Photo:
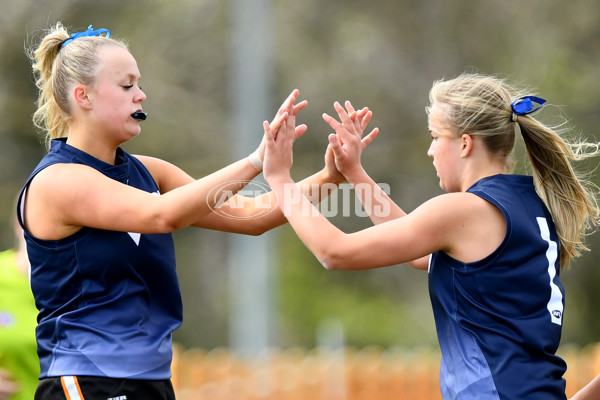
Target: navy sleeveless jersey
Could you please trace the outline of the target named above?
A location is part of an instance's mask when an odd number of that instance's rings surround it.
[[[555,354],[560,342],[564,304],[564,291],[559,279],[559,244],[551,216],[534,189],[532,177],[515,175],[498,175],[485,178],[474,184],[468,191],[483,198],[498,207],[506,219],[507,231],[500,247],[482,261],[464,264],[441,252],[432,253],[429,270],[429,289],[442,356],[440,382],[443,398],[467,400],[508,399],[532,400],[565,399],[565,381],[562,377],[567,368],[565,362]]]
[[[42,240],[25,232],[28,254],[31,266],[31,286],[39,312],[36,333],[41,370],[40,378],[69,375],[82,375],[136,379],[167,379],[171,377],[170,367],[172,356],[172,333],[182,322],[181,296],[175,270],[174,245],[170,234],[143,234],[102,230],[84,227],[71,236],[58,240]],[[41,170],[56,163],[77,163],[90,166],[108,177],[141,190],[158,194],[157,185],[150,174],[140,161],[118,148],[116,165],[110,165],[66,144],[65,140],[53,140],[50,151],[31,174],[21,194],[22,198],[31,179]],[[21,209],[18,216],[22,224]]]

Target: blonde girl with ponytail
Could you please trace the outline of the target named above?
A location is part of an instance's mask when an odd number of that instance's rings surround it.
[[[598,223],[600,212],[597,201],[597,187],[584,174],[578,173],[572,163],[600,155],[599,143],[576,140],[570,143],[564,136],[570,132],[567,126],[549,127],[531,115],[544,105],[545,101],[512,88],[507,82],[494,77],[487,77],[475,74],[464,74],[453,80],[436,82],[430,93],[431,104],[438,103],[449,104],[452,115],[448,115],[448,121],[456,132],[465,132],[474,137],[481,137],[491,153],[500,155],[506,159],[506,171],[510,173],[511,157],[516,135],[521,134],[529,158],[536,190],[548,208],[554,220],[560,241],[561,267],[565,267],[583,251],[588,249],[585,243],[585,238]],[[541,102],[537,108],[533,108],[531,97]],[[520,106],[526,111],[518,111]]]
[[[172,333],[182,322],[181,295],[175,270],[175,256],[171,232],[189,226],[254,235],[259,235],[286,222],[271,192],[257,198],[248,198],[236,194],[261,172],[266,143],[264,139],[251,155],[200,179],[195,179],[173,164],[154,157],[127,154],[120,146],[141,133],[141,123],[147,116],[142,107],[147,95],[140,86],[141,75],[136,61],[123,41],[113,38],[109,29],[92,29],[71,33],[60,23],[56,23],[29,53],[39,92],[38,108],[33,117],[34,124],[46,134],[49,151],[28,178],[19,197],[18,217],[24,232],[31,269],[31,286],[39,312],[36,336],[41,373],[35,399],[86,398],[175,399],[171,383]],[[336,170],[330,150],[323,169],[305,180],[307,191],[324,183],[339,184],[344,177]],[[275,129],[287,119],[292,120],[306,105],[305,101],[296,103],[298,91],[294,90],[284,102],[270,125]],[[371,117],[366,111],[359,113],[363,130]],[[295,137],[302,135],[307,127],[302,125],[295,129]],[[367,144],[376,135],[368,135],[363,143]],[[225,197],[230,200],[216,204]]]
[[[337,133],[329,136],[338,170],[355,186],[371,187],[361,199],[375,226],[353,233],[345,233],[334,226],[304,199],[295,186],[289,171],[292,164],[293,121],[288,120],[277,131],[264,124],[267,143],[264,173],[292,227],[326,269],[361,270],[407,263],[428,273],[430,294],[442,354],[440,385],[443,399],[480,400],[517,399],[538,400],[565,399],[565,362],[556,355],[561,336],[564,306],[564,291],[560,279],[561,268],[585,250],[585,236],[598,222],[599,212],[595,186],[573,167],[575,161],[599,155],[598,143],[568,142],[560,131],[544,125],[533,116],[547,101],[528,93],[515,90],[503,80],[493,76],[465,73],[453,79],[436,81],[431,87],[427,108],[431,144],[426,154],[432,159],[441,186],[447,193],[429,200],[407,214],[379,189],[360,164],[360,134],[350,105],[344,108],[336,104],[339,121],[327,115],[325,119]],[[510,174],[515,137],[521,133],[532,165],[533,176]],[[389,210],[384,215],[376,210]]]

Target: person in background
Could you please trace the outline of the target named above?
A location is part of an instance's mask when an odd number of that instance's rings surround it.
[[[38,381],[39,365],[36,349],[35,332],[37,311],[28,281],[28,263],[25,244],[21,227],[14,218],[13,223],[16,243],[14,247],[0,252],[0,400],[32,400]]]
[[[175,255],[171,232],[188,226],[256,235],[288,222],[275,204],[275,196],[269,192],[259,200],[237,196],[237,192],[260,173],[266,144],[264,140],[251,155],[198,180],[169,162],[153,157],[129,154],[119,146],[140,134],[140,122],[146,118],[141,105],[147,98],[140,85],[141,75],[135,59],[123,42],[112,37],[107,29],[88,30],[70,34],[60,22],[49,30],[30,54],[39,94],[34,123],[47,133],[50,150],[28,178],[20,195],[17,215],[24,232],[31,269],[31,286],[39,311],[36,333],[41,373],[35,399],[175,399],[171,381],[172,333],[182,322],[181,296],[175,269]],[[308,191],[325,183],[341,183],[344,177],[337,171],[330,148],[325,155],[325,168],[303,181],[303,189],[316,203],[325,193]],[[283,104],[271,124],[274,130],[287,119],[293,119],[306,105],[305,101],[295,104],[299,92],[295,89]],[[296,139],[307,130],[302,124],[294,130]],[[216,203],[230,193],[236,197],[222,204]],[[365,147],[376,135],[375,131],[363,139]],[[368,111],[360,110],[362,121],[370,119]]]
[[[353,186],[363,186],[361,200],[375,225],[355,233],[343,233],[322,216],[299,191],[290,176],[294,127],[290,118],[277,130],[264,123],[267,140],[264,177],[279,199],[279,205],[300,238],[326,269],[359,270],[409,263],[412,267],[428,272],[430,294],[442,356],[440,376],[441,391],[444,399],[478,400],[507,399],[534,400],[565,399],[565,362],[556,355],[562,331],[564,303],[564,292],[560,279],[560,269],[587,249],[584,240],[589,228],[597,225],[600,212],[595,195],[596,187],[574,171],[572,161],[599,155],[599,143],[569,142],[557,130],[545,125],[532,116],[546,101],[511,88],[504,80],[491,76],[465,73],[453,79],[435,82],[430,92],[430,103],[427,109],[431,142],[427,155],[432,158],[441,186],[447,193],[427,201],[408,214],[383,195],[359,163],[361,152],[358,124],[350,104],[345,108],[335,104],[340,120],[324,115],[336,133],[329,136],[337,167]],[[521,133],[531,164],[533,176],[511,174],[509,168],[516,135]]]

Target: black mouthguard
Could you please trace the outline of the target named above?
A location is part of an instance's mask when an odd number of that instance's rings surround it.
[[[135,119],[141,121],[146,119],[148,114],[144,112],[140,111],[138,111],[130,115]]]

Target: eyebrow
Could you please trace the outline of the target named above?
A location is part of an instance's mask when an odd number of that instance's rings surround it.
[[[135,81],[136,80],[141,80],[141,75],[137,75],[132,73],[127,73],[126,76],[128,78]]]

